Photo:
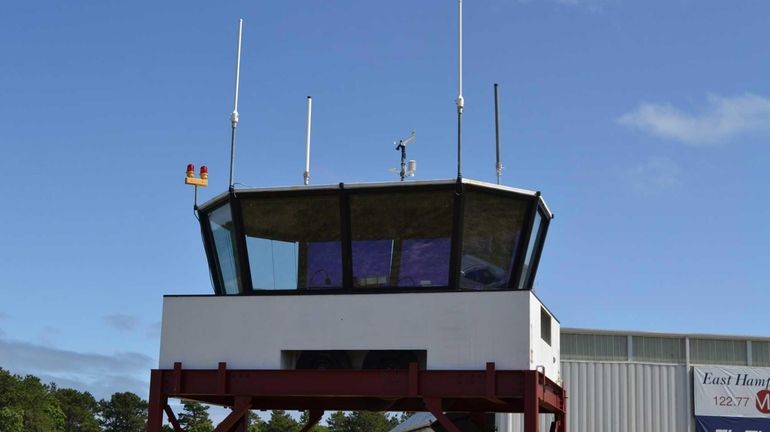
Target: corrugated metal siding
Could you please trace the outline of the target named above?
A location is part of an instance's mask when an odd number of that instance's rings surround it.
[[[752,341],[752,366],[770,366],[770,342],[758,341]]]
[[[524,432],[523,418],[523,414],[501,414],[496,417],[496,422],[497,432]],[[555,417],[550,414],[540,414],[540,432],[549,432],[551,423]],[[569,432],[573,431],[570,427]]]
[[[570,432],[687,432],[690,419],[690,405],[687,393],[687,372],[685,366],[652,364],[576,362],[562,362],[562,374],[568,394],[568,424]]]
[[[644,336],[632,336],[633,346],[633,360],[641,362],[680,363],[685,363],[685,340],[682,338],[672,338]]]
[[[568,427],[570,432],[694,432],[695,428],[688,386],[688,372],[685,364],[686,340],[684,335],[638,334],[625,335],[613,333],[607,334],[578,331],[562,331],[561,338],[562,377],[568,393]],[[689,336],[691,364],[747,365],[748,361],[747,337],[712,337],[700,335]],[[751,340],[751,358],[753,366],[770,366],[770,340]],[[523,418],[520,414],[497,418],[499,432],[523,432]],[[548,431],[552,416],[541,416],[541,431]],[[629,354],[629,335],[632,348]]]
[[[691,363],[696,364],[747,365],[747,345],[745,340],[717,339],[704,339],[690,338],[690,347]]]
[[[562,375],[568,394],[568,431],[573,432],[687,432],[691,417],[691,410],[687,392],[687,374],[685,365],[676,365],[564,361],[562,365]],[[523,432],[523,415],[500,415],[497,420],[498,432]],[[553,419],[552,415],[541,415],[540,423],[542,432],[547,432]]]
[[[626,336],[583,334],[572,334],[561,332],[561,359],[580,360],[595,360],[618,361],[628,359],[628,345]]]

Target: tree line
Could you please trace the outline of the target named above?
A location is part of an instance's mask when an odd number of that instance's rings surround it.
[[[149,404],[136,394],[129,392],[116,392],[108,399],[96,400],[90,393],[43,383],[38,377],[31,375],[19,376],[0,368],[0,432],[145,432]],[[335,412],[328,418],[326,426],[319,425],[314,428],[314,432],[389,432],[409,415],[396,416],[373,412]],[[298,432],[307,420],[307,413],[303,413],[298,421],[282,410],[272,410],[267,421],[252,412],[249,417],[249,432]],[[180,425],[186,432],[213,432],[214,425],[208,414],[209,407],[198,402],[182,400],[183,409],[177,416]],[[163,432],[173,432],[172,428],[166,424]]]

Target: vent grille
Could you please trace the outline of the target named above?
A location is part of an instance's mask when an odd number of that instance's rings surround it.
[[[752,366],[770,366],[770,342],[752,341]]]
[[[626,336],[605,335],[575,334],[562,333],[561,338],[561,357],[565,360],[588,360],[611,361],[628,361],[628,345]]]
[[[681,338],[671,338],[643,336],[633,336],[633,356],[634,360],[645,362],[676,363],[683,363],[686,361],[685,350],[685,340]]]
[[[737,365],[747,365],[747,346],[745,341],[739,340],[699,339],[690,339],[690,349],[691,363],[696,364],[714,364]]]

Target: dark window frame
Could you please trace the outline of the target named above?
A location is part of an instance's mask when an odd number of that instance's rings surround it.
[[[489,188],[480,185],[464,183],[459,181],[450,183],[358,186],[351,187],[342,183],[336,187],[276,190],[232,191],[203,206],[199,211],[200,225],[215,295],[225,295],[220,264],[217,257],[208,214],[222,205],[230,205],[232,214],[239,290],[238,295],[305,295],[350,294],[415,293],[448,292],[479,292],[473,289],[460,288],[460,272],[462,253],[462,238],[465,215],[465,196],[468,191],[479,192],[509,198],[514,197],[528,203],[528,215],[525,219],[520,241],[517,247],[514,268],[506,287],[484,291],[516,291],[522,270],[528,245],[532,238],[531,233],[535,215],[539,212],[542,218],[538,233],[534,238],[535,244],[533,251],[529,277],[523,290],[531,291],[551,218],[538,193],[531,195],[503,189]],[[355,288],[353,282],[352,245],[350,196],[360,194],[395,193],[422,192],[445,192],[453,194],[450,236],[449,273],[446,286],[412,287]],[[342,256],[342,287],[305,289],[253,289],[240,199],[259,197],[269,198],[276,197],[287,198],[313,196],[318,195],[337,195],[339,202],[340,237]]]
[[[538,193],[538,199],[534,210],[540,215],[541,219],[539,229],[534,239],[535,243],[529,268],[530,270],[526,281],[522,290],[533,290],[537,271],[544,247],[546,237],[551,218],[548,214],[541,201]],[[521,257],[521,262],[516,265],[519,273],[524,271],[524,260],[526,260],[526,251],[532,235],[529,235]],[[533,212],[532,217],[529,223],[528,228],[529,234],[531,234],[531,230],[534,224],[534,218],[536,213]],[[518,285],[519,274],[516,279],[511,279],[517,281]],[[515,285],[511,285],[513,289],[516,289]]]

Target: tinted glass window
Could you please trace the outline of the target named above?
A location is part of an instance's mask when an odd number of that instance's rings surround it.
[[[448,285],[451,239],[453,194],[451,190],[424,192],[399,192],[351,194],[350,200],[353,276],[354,286],[361,288],[374,287],[431,287]]]
[[[551,345],[551,337],[552,333],[551,324],[551,317],[549,313],[545,309],[541,307],[541,338],[549,345]]]
[[[226,294],[238,294],[238,284],[235,255],[235,248],[233,240],[233,225],[229,202],[210,212],[208,217],[215,248],[216,258],[221,273],[217,276]]]
[[[340,234],[339,203],[337,196],[305,196],[299,197],[264,198],[242,198],[243,220],[253,289],[309,289],[338,288],[342,286],[342,264]]]
[[[466,192],[465,213],[463,228],[462,253],[460,287],[468,289],[501,289],[507,287],[516,261],[516,253],[529,203],[523,200],[471,190]]]
[[[533,256],[534,258],[536,252],[539,247],[539,234],[541,230],[542,220],[542,216],[539,211],[536,212],[528,245],[520,280],[517,289],[528,289],[531,287],[529,279],[532,272]]]

